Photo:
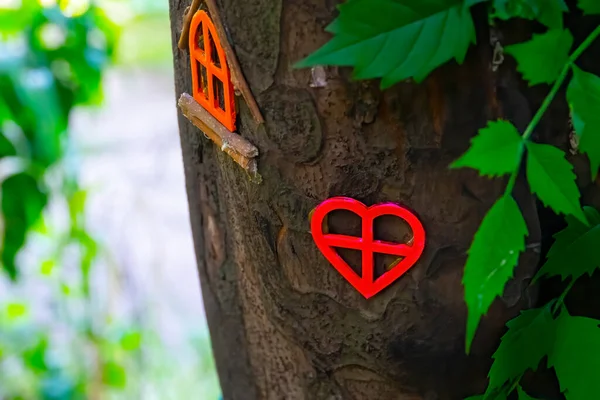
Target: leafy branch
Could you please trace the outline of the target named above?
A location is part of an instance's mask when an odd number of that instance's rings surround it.
[[[348,0],[339,7],[339,17],[325,29],[334,35],[329,42],[296,66],[333,65],[353,67],[355,79],[381,78],[381,87],[386,88],[405,79],[424,80],[434,69],[451,60],[462,63],[471,44],[476,42],[470,7],[479,3],[487,3],[491,17],[500,19],[523,18],[539,22],[548,28],[546,32],[533,36],[531,40],[507,47],[505,51],[516,59],[519,71],[530,85],[552,84],[548,93],[522,135],[510,121],[490,121],[472,140],[470,148],[452,164],[451,168],[468,167],[478,170],[481,175],[493,177],[509,176],[505,191],[486,214],[469,249],[463,280],[468,311],[465,346],[468,353],[478,325],[496,297],[501,295],[523,251],[528,230],[521,211],[512,194],[525,158],[525,175],[531,190],[544,205],[565,216],[568,226],[556,235],[546,261],[534,279],[534,283],[543,276],[559,276],[572,279],[561,296],[542,308],[526,311],[506,325],[509,329],[495,353],[488,389],[481,399],[505,398],[516,389],[520,400],[532,399],[519,385],[521,377],[527,369],[536,369],[544,357],[555,370],[562,390],[568,400],[600,398],[600,384],[593,374],[600,369],[600,320],[570,316],[564,305],[564,299],[576,280],[600,267],[600,256],[593,251],[600,241],[600,214],[592,207],[581,207],[580,196],[572,166],[561,149],[532,141],[533,133],[572,72],[567,92],[567,99],[576,133],[579,138],[579,150],[588,155],[594,180],[600,166],[600,77],[580,69],[574,64],[600,35],[600,25],[571,53],[574,37],[563,25],[563,14],[569,10],[564,0],[437,0],[424,2],[420,0]],[[579,0],[578,5],[585,15],[600,15],[600,3],[594,0]]]
[[[497,158],[492,158],[480,151],[481,141],[485,140],[490,142],[490,147],[495,142],[507,136],[507,132],[511,131],[510,142],[516,143],[516,128],[507,121],[501,121],[480,132],[473,142],[473,146],[458,160],[452,165],[456,167],[472,167],[484,174],[489,170],[491,164],[495,164],[503,160],[519,160],[512,171],[503,198],[511,197],[526,149],[528,156],[526,168],[527,179],[533,192],[539,197],[541,201],[558,213],[573,215],[587,225],[586,218],[579,204],[579,194],[571,164],[567,162],[562,151],[552,146],[530,142],[532,134],[559,91],[578,57],[585,51],[600,34],[600,27],[597,27],[586,39],[565,61],[550,91],[520,138],[520,145],[513,145],[504,152],[496,154]],[[470,249],[464,275],[465,295],[469,308],[469,316],[467,326],[466,347],[468,351],[480,318],[487,310],[496,296],[502,294],[505,285],[518,261],[517,257],[508,258],[504,256],[507,252],[512,256],[524,249],[523,243],[526,233],[521,229],[506,230],[499,224],[486,224],[486,220],[494,209],[495,205],[485,218]],[[523,221],[520,213],[503,213],[507,225],[523,226]],[[506,235],[506,245],[501,253],[498,244],[488,247],[491,238],[498,235]],[[516,59],[521,65],[526,64],[529,57],[535,57],[534,48],[530,48],[528,53]],[[500,252],[501,257],[490,258],[491,251]],[[534,71],[525,70],[534,75]]]
[[[546,44],[545,37],[556,38],[558,32],[550,30],[546,34],[533,38],[530,42],[509,47],[506,51],[517,58],[519,69],[530,84],[555,82],[521,137],[522,146],[512,146],[517,149],[518,167],[512,171],[502,199],[510,198],[520,170],[521,161],[527,151],[526,175],[531,189],[543,203],[558,213],[566,214],[569,225],[567,229],[557,235],[557,241],[548,254],[548,260],[535,278],[544,275],[571,275],[572,279],[563,293],[552,305],[543,322],[541,331],[536,328],[536,321],[529,321],[523,315],[515,319],[503,341],[494,356],[495,361],[489,374],[490,384],[483,399],[504,398],[514,390],[526,369],[536,369],[544,356],[548,356],[548,367],[554,367],[561,386],[568,399],[588,398],[593,393],[600,394],[600,387],[594,386],[595,378],[584,368],[574,371],[564,366],[574,363],[575,358],[591,363],[588,352],[600,346],[599,321],[569,316],[564,307],[564,298],[575,282],[585,272],[592,273],[600,264],[600,260],[589,251],[593,239],[598,244],[600,233],[598,213],[592,208],[581,209],[579,201],[580,196],[570,164],[566,160],[562,151],[552,146],[530,142],[533,133],[572,70],[578,73],[575,62],[600,34],[599,25],[562,64],[560,70],[551,65],[541,73],[536,73],[539,63],[531,58],[545,58],[551,50],[561,61],[565,53],[561,43],[570,47],[573,39],[567,30],[558,35],[566,39],[552,42],[559,45],[551,49]],[[467,325],[466,346],[468,351],[481,316],[485,314],[495,296],[501,294],[517,263],[515,259],[508,275],[504,257],[498,265],[498,259],[490,258],[485,244],[497,247],[503,243],[512,244],[503,247],[510,252],[522,251],[524,236],[521,229],[510,229],[505,242],[489,242],[490,236],[507,233],[498,232],[509,224],[522,223],[522,219],[506,213],[504,224],[486,224],[491,218],[494,206],[485,218],[470,249],[464,276],[465,296],[469,309]],[[470,166],[484,173],[488,170],[487,162],[477,150],[474,144],[464,157],[472,162],[456,161],[455,166]],[[565,353],[565,343],[577,341],[572,336],[580,335],[578,341],[588,337],[589,349],[579,347],[582,353]],[[540,335],[556,334],[553,345],[542,346],[536,354],[532,343],[540,344]],[[524,345],[510,341],[511,330],[517,331],[520,339],[532,341]],[[596,146],[588,151],[595,176],[599,161],[594,160]],[[576,90],[571,86],[571,105],[580,103]],[[499,130],[486,133],[486,137],[503,135]],[[500,157],[513,160],[516,155],[507,152]],[[547,72],[555,69],[559,71],[555,80]],[[592,118],[596,115],[586,111],[580,113]],[[586,133],[597,137],[600,133],[596,131]],[[523,322],[523,327],[514,327],[517,321]],[[572,329],[574,325],[582,326],[578,332]],[[504,362],[504,358],[508,359],[513,363]],[[542,309],[531,311],[542,313]],[[558,319],[552,318],[559,313]]]

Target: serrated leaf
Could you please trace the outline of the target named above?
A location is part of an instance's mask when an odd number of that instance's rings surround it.
[[[599,321],[591,318],[570,316],[564,309],[557,319],[553,319],[551,312],[553,302],[543,308],[525,311],[519,316],[507,323],[508,331],[502,338],[500,345],[493,356],[494,362],[489,372],[490,381],[486,395],[508,383],[512,383],[530,369],[536,369],[545,356],[548,356],[547,366],[555,369],[561,389],[567,400],[585,400],[597,398],[600,393],[600,382],[597,378],[597,373],[600,369],[600,334]],[[519,400],[532,399],[527,395],[519,389]]]
[[[573,216],[566,216],[567,227],[554,235],[555,242],[548,252],[547,257],[551,257],[561,252],[566,251],[566,246],[570,245],[574,241],[587,232],[594,226],[600,224],[600,213],[592,207],[584,205],[583,210],[589,224],[585,224]]]
[[[524,311],[518,316],[507,323],[508,330],[502,338],[501,342],[493,356],[494,361],[489,372],[490,379],[487,394],[518,378],[529,369],[536,369],[545,355],[551,350],[554,340],[554,321],[551,314],[550,305],[543,308]]]
[[[548,367],[554,367],[561,389],[567,400],[585,400],[600,398],[600,381],[597,376],[600,369],[600,335],[599,320],[583,317],[574,317],[563,311],[556,321],[556,338],[553,349],[548,356]]]
[[[393,0],[351,0],[339,6],[340,16],[326,29],[335,36],[321,48],[297,64],[296,67],[307,67],[321,65],[353,66],[355,79],[383,78],[381,85],[384,88],[411,77],[421,82],[432,70],[454,58],[459,63],[463,62],[469,45],[475,42],[475,33],[473,21],[468,7],[464,7],[463,0],[405,0],[401,2]]]
[[[579,190],[575,182],[576,177],[572,170],[573,166],[566,160],[564,152],[553,146],[545,144],[539,144],[527,141],[526,146],[528,151],[527,164],[527,178],[531,189],[545,205],[550,207],[557,213],[562,213],[568,215],[573,215],[585,223],[586,219],[579,201],[580,195]]]
[[[584,15],[599,14],[600,14],[600,2],[597,1],[599,0],[579,0],[578,2],[578,6],[584,13]]]
[[[563,280],[570,276],[575,280],[587,273],[590,277],[596,269],[600,266],[600,254],[596,251],[597,247],[600,242],[600,213],[592,207],[584,207],[585,214],[590,225],[586,225],[572,216],[567,217],[567,227],[563,230],[554,235],[555,241],[547,255],[547,259],[545,263],[535,276],[534,282],[543,276],[561,276]]]
[[[532,20],[536,20],[550,28],[562,29],[563,25],[563,13],[568,11],[568,7],[563,0],[494,0],[494,17],[506,20],[513,18],[522,18]]]
[[[477,136],[472,139],[471,146],[466,153],[453,163],[450,168],[468,167],[477,169],[481,175],[498,176],[511,173],[517,169],[520,163],[520,159],[522,152],[523,141],[514,125],[504,120],[494,121],[490,121],[487,127],[480,130]]]
[[[505,284],[512,276],[520,254],[525,248],[525,236],[529,233],[524,219],[515,200],[510,195],[501,197],[492,207],[484,218],[480,227],[469,250],[463,280],[465,288],[465,298],[468,308],[466,347],[468,352],[480,319],[487,311],[495,298],[503,293]]]
[[[539,13],[539,7],[536,1],[530,0],[493,0],[493,12],[492,17],[507,20],[513,18],[535,19],[535,18]]]
[[[567,100],[571,109],[575,130],[580,139],[578,148],[582,152],[587,154],[591,165],[592,175],[595,181],[600,165],[600,113],[597,112],[600,108],[600,77],[582,70],[575,66],[573,68],[573,77],[567,89]]]
[[[543,34],[537,35],[533,35],[532,39],[526,42],[505,47],[505,52],[513,56],[517,61],[518,65],[517,70],[522,73],[523,77],[531,86],[543,83],[552,83],[557,79],[561,71],[569,59],[570,50],[573,44],[573,36],[568,30],[558,29],[552,29]]]
[[[551,29],[563,29],[563,13],[568,12],[569,10],[567,5],[564,0],[537,0],[541,6],[541,10],[536,19],[541,23]]]

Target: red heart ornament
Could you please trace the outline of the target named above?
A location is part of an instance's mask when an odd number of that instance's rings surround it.
[[[326,200],[315,209],[311,219],[311,230],[314,241],[321,252],[340,274],[367,299],[373,296],[394,282],[413,266],[422,254],[425,244],[425,232],[422,224],[412,212],[394,203],[384,203],[368,207],[355,199],[343,197],[334,197]],[[397,216],[407,222],[413,232],[412,245],[374,240],[373,223],[376,218],[385,215]],[[337,210],[346,210],[354,213],[362,218],[362,237],[358,237],[336,234],[324,234],[322,230],[324,218],[331,212]],[[378,278],[374,280],[374,253],[389,254],[404,257],[398,264]],[[334,248],[346,248],[362,251],[362,276],[358,275],[340,256]]]

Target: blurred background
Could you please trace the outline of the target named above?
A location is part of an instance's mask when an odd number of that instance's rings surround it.
[[[189,221],[177,127],[167,0],[0,0],[0,399],[218,399],[220,390],[213,362],[198,281]]]

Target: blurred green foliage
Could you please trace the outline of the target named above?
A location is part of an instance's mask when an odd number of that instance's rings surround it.
[[[92,266],[101,253],[101,247],[86,229],[85,214],[86,193],[78,186],[77,171],[69,161],[70,155],[68,123],[74,108],[81,105],[98,105],[102,99],[101,81],[103,71],[113,57],[119,30],[97,5],[84,3],[75,11],[68,2],[42,6],[37,0],[21,0],[0,9],[0,151],[2,231],[1,261],[3,272],[11,279],[2,281],[6,289],[0,299],[0,399],[63,399],[106,398],[106,394],[127,387],[127,368],[137,361],[143,334],[127,324],[108,323],[113,318],[101,310],[96,310],[90,289]],[[21,270],[22,249],[33,236],[38,243],[47,243],[46,249],[33,262],[39,264],[39,272],[33,276]],[[18,288],[35,284],[36,278],[46,292],[50,307],[39,307],[33,300],[11,298],[27,292]],[[53,202],[62,206],[64,221],[47,221],[48,208]]]
[[[45,179],[48,170],[59,163],[64,157],[68,141],[68,125],[69,115],[76,106],[84,104],[97,104],[102,100],[101,83],[102,72],[112,56],[118,32],[116,25],[111,22],[98,7],[91,5],[80,15],[68,17],[58,5],[43,8],[37,0],[22,0],[18,8],[0,9],[0,120],[1,159],[17,157],[20,171],[2,181],[2,209],[4,220],[4,230],[2,252],[2,266],[12,279],[16,279],[19,272],[15,263],[15,258],[25,241],[27,233],[40,217],[46,204],[49,191]],[[70,191],[65,187],[74,185],[74,178],[69,170],[62,174],[64,193]],[[75,237],[81,238],[81,232],[74,232]]]
[[[165,67],[172,68],[172,55],[170,26],[168,18],[168,1],[162,0],[130,0],[128,9],[130,14],[124,23],[119,42],[115,52],[116,62],[120,65],[125,66],[140,65],[156,67]],[[152,46],[143,45],[145,38],[152,38]]]
[[[218,397],[219,389],[207,332],[192,333],[185,348],[193,350],[183,355],[171,354],[148,321],[149,315],[112,315],[104,297],[99,296],[95,265],[112,264],[109,252],[87,228],[86,217],[87,192],[79,185],[77,155],[69,134],[69,121],[78,106],[98,106],[102,101],[102,76],[110,64],[126,67],[171,67],[171,37],[168,20],[168,2],[161,0],[104,0],[100,3],[86,0],[0,0],[0,400],[130,399],[143,397],[143,393],[152,393],[155,398],[188,398],[191,392],[209,400]],[[150,36],[152,46],[141,45]]]

